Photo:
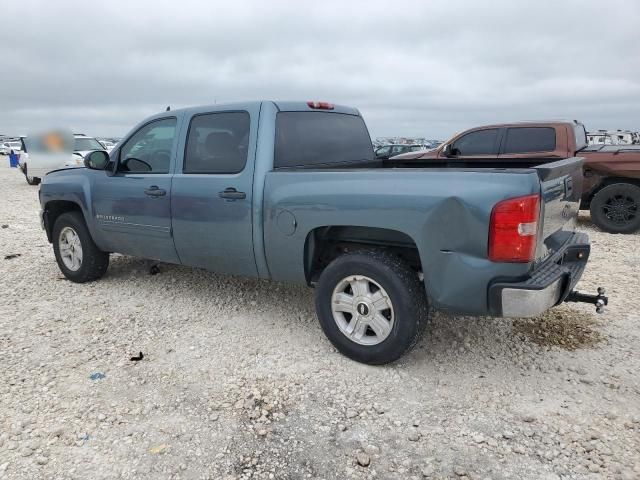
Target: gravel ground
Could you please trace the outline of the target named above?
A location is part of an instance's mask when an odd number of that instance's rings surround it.
[[[444,316],[437,313],[418,346],[398,363],[383,367],[362,366],[339,355],[324,337],[315,318],[312,291],[304,287],[222,276],[177,266],[161,265],[159,274],[150,276],[148,262],[115,255],[106,276],[99,282],[79,286],[63,279],[38,219],[37,187],[28,186],[19,172],[0,166],[0,289],[0,479],[224,479],[373,478],[384,479],[459,478],[481,479],[640,478],[640,334],[638,293],[640,265],[639,235],[610,235],[596,231],[583,216],[579,226],[592,236],[592,257],[580,287],[587,292],[606,285],[612,303],[606,314],[596,317],[589,305],[565,304],[534,321]],[[145,359],[136,363],[129,358],[142,350]]]

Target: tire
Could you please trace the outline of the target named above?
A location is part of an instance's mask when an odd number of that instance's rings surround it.
[[[83,283],[97,280],[105,274],[109,264],[109,254],[100,250],[95,244],[86,226],[83,216],[78,212],[68,212],[59,216],[55,222],[52,234],[53,246],[56,260],[60,269],[66,278],[76,283]],[[77,261],[78,243],[80,247],[80,262],[73,262],[73,258]],[[69,254],[71,244],[73,244],[73,253]],[[73,239],[72,243],[67,239]],[[64,240],[62,236],[64,232]]]
[[[342,354],[356,361],[372,365],[380,365],[395,361],[413,347],[418,340],[428,317],[428,305],[425,292],[416,272],[400,259],[382,250],[366,250],[343,255],[332,261],[324,270],[320,276],[315,295],[316,312],[325,335]],[[362,288],[366,283],[368,293],[362,294]],[[387,306],[392,307],[385,310],[380,309]],[[369,323],[374,318],[379,320]]]
[[[629,183],[616,183],[607,186],[598,191],[592,199],[590,205],[591,219],[596,225],[606,232],[613,233],[621,233],[625,234],[632,233],[640,229],[640,187]]]
[[[38,177],[30,177],[27,172],[27,166],[25,163],[23,170],[26,180],[29,185],[34,185],[32,186],[38,185],[41,183],[41,179]]]

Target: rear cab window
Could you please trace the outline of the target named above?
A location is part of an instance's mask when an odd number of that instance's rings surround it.
[[[357,115],[329,112],[282,111],[277,114],[276,121],[276,136],[274,168],[278,169],[287,168],[314,168],[362,164],[374,161],[374,153],[370,137],[363,118]]]
[[[554,128],[550,127],[513,127],[507,129],[506,137],[504,142],[503,153],[506,154],[532,153],[553,152],[556,147],[556,133]]]

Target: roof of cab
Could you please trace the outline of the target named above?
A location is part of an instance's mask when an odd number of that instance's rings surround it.
[[[559,120],[527,120],[521,121],[507,122],[495,124],[488,124],[474,127],[459,133],[463,133],[467,131],[480,129],[491,128],[499,128],[523,126],[555,125],[563,125],[567,124],[574,125],[582,125],[582,123],[576,120]]]
[[[159,112],[151,117],[160,117],[168,115],[172,113],[184,113],[188,114],[195,113],[201,113],[203,109],[210,106],[212,110],[218,110],[226,108],[237,110],[254,106],[267,102],[273,103],[279,111],[314,111],[329,112],[356,115],[360,116],[360,112],[355,108],[342,105],[332,104],[333,108],[329,110],[323,109],[315,109],[309,106],[307,101],[281,101],[262,100],[258,101],[238,102],[195,106],[172,110]]]
[[[356,115],[360,115],[360,113],[357,109],[350,107],[331,103],[332,109],[318,109],[310,107],[307,101],[275,101],[273,102],[280,111],[320,111]],[[309,102],[315,102],[314,100]]]

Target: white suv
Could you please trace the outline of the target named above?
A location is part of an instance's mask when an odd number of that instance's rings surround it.
[[[29,185],[38,185],[45,174],[54,170],[66,168],[75,168],[84,166],[84,155],[90,151],[97,150],[105,150],[102,144],[92,137],[81,134],[75,134],[73,152],[70,157],[64,157],[35,154],[31,154],[27,151],[28,141],[21,153],[19,163]],[[23,144],[25,139],[23,137]]]

